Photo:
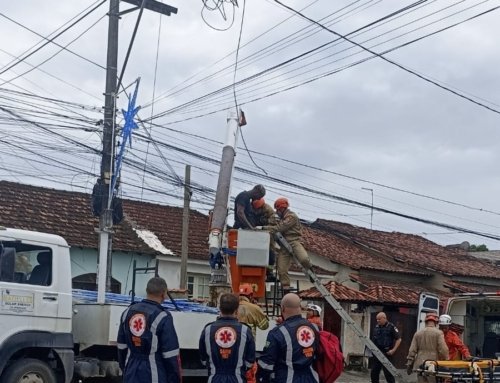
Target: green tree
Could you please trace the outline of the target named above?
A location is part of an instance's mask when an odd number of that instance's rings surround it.
[[[473,245],[475,244],[471,245],[469,250],[470,252],[474,252],[489,251],[489,250],[485,244],[477,245]]]

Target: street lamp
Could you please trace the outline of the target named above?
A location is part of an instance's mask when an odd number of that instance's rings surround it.
[[[371,188],[367,188],[363,187],[360,189],[364,190],[372,192],[371,193],[371,215],[370,228],[372,231],[373,225],[373,189]]]

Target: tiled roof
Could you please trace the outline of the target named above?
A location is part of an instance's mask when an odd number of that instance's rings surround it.
[[[99,227],[98,219],[92,215],[90,204],[90,195],[82,193],[38,187],[3,181],[0,181],[0,225],[17,228],[52,233],[63,236],[72,247],[97,248],[98,237],[94,229]],[[179,256],[181,252],[182,209],[163,205],[129,200],[123,200],[123,207],[125,218],[121,224],[114,226],[113,250],[120,251],[130,251],[147,254],[161,254],[162,252],[150,246],[138,236],[134,229],[145,229],[157,236],[163,246]],[[189,257],[197,259],[207,259],[208,217],[198,212],[191,210],[189,226]]]
[[[455,293],[477,293],[492,292],[496,292],[500,290],[500,286],[495,287],[491,286],[470,283],[460,282],[449,280],[444,282],[444,286],[449,288]]]
[[[372,296],[363,292],[356,290],[340,284],[334,281],[331,281],[323,285],[327,288],[327,289],[337,301],[340,301],[356,303],[377,303],[376,299]],[[322,299],[322,296],[315,286],[311,288],[300,292],[299,291],[299,296],[303,299],[309,299],[313,300]]]
[[[303,231],[304,245],[306,249],[339,264],[345,265],[353,269],[368,269],[409,274],[424,275],[429,275],[424,272],[400,263],[390,259],[371,254],[346,240],[342,239],[335,235],[319,229],[303,225]]]
[[[488,278],[500,279],[500,267],[495,266],[488,262],[471,256],[461,249],[448,249],[417,235],[394,232],[377,231],[338,222],[319,219],[312,224],[314,228],[351,239],[374,250],[405,264],[425,270],[431,270],[440,272],[444,274],[460,276],[474,276]]]
[[[425,292],[434,293],[443,299],[452,295],[442,291],[428,288],[414,283],[401,281],[402,280],[388,280],[379,278],[367,277],[359,277],[361,276],[351,274],[350,276],[352,280],[360,284],[363,292],[373,297],[378,302],[386,304],[413,305],[418,305],[420,293]]]

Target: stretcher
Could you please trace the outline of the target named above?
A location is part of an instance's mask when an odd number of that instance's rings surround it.
[[[436,383],[470,383],[474,382],[481,383],[500,383],[500,360],[492,359],[474,359],[470,361],[437,361],[427,360],[417,371],[418,374],[426,376],[434,376],[436,379]]]

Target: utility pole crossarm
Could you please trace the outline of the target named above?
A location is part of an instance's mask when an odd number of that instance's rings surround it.
[[[173,13],[173,14],[177,14],[178,9],[169,5],[154,0],[121,0],[127,3],[134,5],[138,7],[141,7],[143,1],[145,1],[144,8],[164,15],[169,16]]]

